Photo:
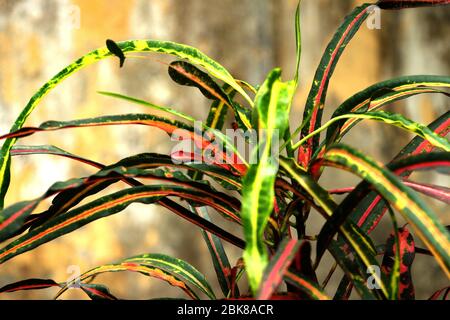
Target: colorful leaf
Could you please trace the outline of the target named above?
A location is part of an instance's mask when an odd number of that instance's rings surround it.
[[[17,282],[6,285],[0,288],[0,293],[15,292],[15,291],[28,290],[44,289],[52,287],[60,287],[61,285],[50,279],[25,279],[27,280],[22,280]]]
[[[91,299],[92,300],[117,300],[117,298],[110,293],[109,289],[105,286],[97,284],[91,284],[81,283],[80,286],[81,290],[87,294]]]
[[[281,283],[284,275],[288,269],[294,259],[298,249],[300,245],[299,241],[292,239],[286,239],[280,243],[275,254],[271,259],[270,262],[264,272],[263,278],[258,292],[257,299],[260,300],[268,300],[276,291],[276,290]]]
[[[318,300],[331,300],[331,298],[326,295],[317,285],[305,277],[299,274],[295,273],[291,271],[287,271],[285,274],[285,280],[289,283],[295,286],[310,297],[311,299]]]
[[[246,243],[246,248],[244,252],[244,259],[251,288],[254,294],[258,290],[268,259],[263,240],[265,228],[274,206],[274,186],[278,168],[277,161],[274,157],[272,144],[277,144],[277,137],[282,137],[288,125],[288,116],[286,112],[290,107],[294,87],[292,82],[283,83],[280,79],[281,71],[277,68],[269,73],[266,80],[259,90],[255,99],[255,116],[260,134],[258,141],[258,147],[253,150],[252,158],[255,164],[251,164],[243,180],[242,199],[242,208],[241,213]]]
[[[205,278],[199,271],[185,261],[160,254],[145,254],[126,259],[114,264],[103,265],[92,269],[79,276],[79,281],[82,282],[94,276],[108,272],[114,272],[127,271],[138,272],[147,276],[157,278],[183,290],[187,295],[193,299],[199,299],[196,293],[189,285],[192,285],[199,289],[211,299],[215,299],[215,296]],[[58,297],[70,287],[71,283],[69,282],[61,289],[57,296]]]
[[[174,61],[169,66],[169,74],[173,81],[181,85],[196,87],[200,90],[205,97],[212,100],[217,100],[223,103],[233,111],[242,128],[247,129],[251,128],[250,120],[245,113],[236,108],[234,103],[222,88],[206,73],[189,63],[184,61]]]
[[[398,243],[400,256],[398,276],[397,280],[399,288],[398,295],[394,299],[409,300],[414,300],[415,296],[411,273],[411,269],[415,254],[415,247],[414,240],[408,229],[406,227],[398,228]],[[386,250],[383,258],[382,267],[383,272],[388,275],[392,274],[394,267],[396,256],[395,234],[391,234],[387,240],[386,245]]]
[[[224,208],[229,206],[207,192],[191,189],[184,186],[180,186],[164,184],[157,185],[145,185],[129,188],[100,198],[47,221],[9,244],[0,250],[0,264],[22,253],[34,249],[42,244],[75,230],[95,220],[120,212],[132,203],[137,202],[148,204],[153,203],[167,196],[179,196],[203,204],[210,205],[214,208],[220,211],[222,206],[225,211],[238,209]],[[189,221],[202,220],[204,225],[211,225],[212,224],[194,214],[187,217]],[[214,230],[210,229],[207,231],[214,231],[219,236],[217,232],[217,226]]]
[[[336,66],[343,52],[364,21],[370,14],[370,4],[365,4],[354,9],[351,14],[347,16],[342,24],[337,31],[328,45],[317,69],[307,100],[303,117],[302,134],[301,132],[300,140],[321,126],[321,119],[322,115],[329,82]],[[298,154],[298,161],[304,168],[308,167],[311,158],[319,142],[319,137],[317,136],[307,140],[305,144],[300,147]]]
[[[150,40],[133,40],[115,43],[123,53],[132,52],[144,52],[148,51],[162,53],[176,56],[189,61],[206,69],[211,75],[228,84],[238,92],[253,106],[252,101],[241,87],[225,68],[218,63],[207,56],[197,49],[189,46],[168,41]],[[106,46],[93,51],[85,55],[63,69],[37,91],[30,100],[12,126],[11,131],[16,131],[21,129],[26,120],[42,99],[47,94],[60,83],[65,79],[77,71],[86,66],[113,55]],[[10,151],[16,140],[13,138],[9,138],[4,143],[0,153],[0,208],[3,208],[5,195],[9,186],[10,174]]]
[[[422,240],[433,253],[439,263],[446,274],[450,276],[450,234],[440,222],[437,217],[410,188],[406,187],[397,176],[384,168],[379,164],[347,146],[337,145],[328,149],[324,156],[328,165],[336,166],[352,172],[360,176],[374,187],[385,199],[391,203],[393,207],[403,214],[404,217],[413,227]],[[322,246],[326,247],[332,234],[329,229],[324,227],[327,231],[321,231],[323,237],[318,237]],[[334,220],[341,215],[335,215],[331,218]],[[332,225],[328,220],[327,225]],[[339,224],[332,222],[336,226]]]

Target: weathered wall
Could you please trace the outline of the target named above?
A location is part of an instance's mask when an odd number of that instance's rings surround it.
[[[155,38],[172,40],[194,45],[227,67],[235,77],[259,84],[272,67],[282,66],[285,78],[293,77],[295,62],[293,22],[296,0],[70,0],[0,0],[0,132],[7,132],[13,121],[36,89],[68,63],[96,47],[103,46],[105,39]],[[213,271],[198,229],[167,212],[154,206],[134,205],[121,214],[94,223],[0,266],[0,285],[26,277],[52,277],[59,280],[66,280],[68,265],[79,265],[82,270],[123,257],[146,252],[166,253],[188,260],[213,279]],[[327,102],[327,114],[353,93],[374,83],[391,77],[409,74],[450,74],[449,9],[437,8],[382,13],[381,30],[370,30],[364,26],[349,46],[335,72]],[[63,120],[107,114],[147,111],[142,108],[98,95],[97,90],[117,91],[190,113],[195,117],[204,118],[208,105],[195,90],[177,87],[169,81],[165,66],[152,60],[129,59],[121,70],[114,58],[86,68],[67,80],[47,97],[28,120],[27,125],[36,125],[46,120]],[[108,127],[41,134],[22,140],[22,144],[53,144],[75,153],[106,163],[111,163],[127,155],[148,151],[168,152],[167,136],[159,131],[140,127]],[[301,82],[293,113],[292,125],[298,124],[315,68],[328,41],[344,16],[360,1],[342,0],[303,0],[302,8],[303,47]],[[37,197],[54,181],[92,173],[92,169],[66,160],[41,156],[14,159],[12,184],[6,203]],[[410,137],[397,130],[382,125],[362,123],[346,140],[382,161],[388,161]],[[174,289],[131,273],[102,277],[116,295],[131,298],[144,298],[153,296],[179,294]],[[423,95],[406,103],[398,103],[391,109],[403,112],[415,120],[427,123],[450,106],[447,98]],[[422,298],[445,281],[437,266],[419,264],[416,279],[424,291]],[[324,177],[325,184],[336,183],[345,186],[358,181],[354,177],[330,170]],[[52,291],[24,293],[7,297],[51,297]],[[442,177],[426,175],[417,177],[422,180],[449,184]],[[441,214],[448,213],[448,208],[440,204],[433,204]],[[311,227],[311,233],[319,229],[322,221],[318,219]],[[80,28],[73,28],[78,9],[80,13]],[[77,292],[70,292],[66,297],[81,297]],[[443,219],[450,222],[447,214]]]

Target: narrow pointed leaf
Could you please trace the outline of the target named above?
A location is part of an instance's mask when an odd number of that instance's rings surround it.
[[[110,293],[109,289],[105,286],[97,284],[91,284],[81,283],[80,286],[81,290],[87,294],[91,300],[117,300],[117,298]]]
[[[173,81],[181,85],[196,87],[200,90],[205,97],[212,100],[217,100],[223,103],[231,109],[235,114],[236,118],[244,129],[250,129],[251,125],[250,120],[245,113],[236,108],[233,102],[224,90],[206,73],[189,63],[184,61],[174,61],[169,66],[169,74]]]
[[[228,205],[206,192],[191,189],[181,186],[158,184],[160,185],[144,185],[130,188],[108,195],[79,207],[46,222],[27,233],[0,250],[0,264],[22,253],[33,249],[47,242],[63,235],[71,232],[95,220],[117,213],[125,209],[129,204],[137,202],[147,204],[153,203],[157,201],[162,197],[171,196],[178,196],[201,203],[209,205],[216,209],[221,210],[222,206],[228,207]],[[205,220],[193,214],[197,218],[187,217],[192,221]],[[230,208],[225,211],[234,210]],[[209,224],[204,222],[205,226]]]
[[[307,100],[303,117],[304,126],[300,138],[306,136],[321,126],[321,119],[329,83],[335,68],[343,52],[364,21],[370,14],[370,4],[365,4],[356,8],[347,16],[342,24],[337,31],[328,45],[317,69]],[[298,155],[298,162],[304,167],[308,167],[311,158],[318,145],[320,137],[316,136],[311,139],[308,139],[305,144],[300,147]]]
[[[157,52],[176,56],[189,61],[206,69],[211,75],[228,84],[238,92],[252,105],[252,101],[241,87],[225,68],[213,60],[197,49],[189,46],[168,41],[150,40],[130,40],[116,43],[122,53],[132,52]],[[102,47],[87,54],[72,63],[63,69],[37,91],[32,97],[12,126],[11,131],[17,131],[22,127],[29,116],[43,98],[48,93],[65,79],[79,70],[102,59],[110,57],[114,54],[106,47]],[[5,141],[0,152],[0,208],[3,208],[5,195],[9,186],[10,166],[10,151],[16,140],[15,138],[10,138]]]
[[[44,289],[52,287],[60,287],[61,285],[50,279],[25,279],[27,280],[22,280],[17,282],[6,285],[0,288],[0,293],[5,293],[18,291],[25,290],[31,290]]]
[[[298,288],[312,299],[317,300],[331,300],[331,298],[326,295],[319,286],[301,275],[290,271],[285,272],[285,280],[289,283],[297,287]]]
[[[259,90],[255,99],[255,116],[260,134],[257,148],[253,150],[252,158],[254,162],[249,168],[243,180],[242,199],[242,209],[241,213],[246,243],[246,248],[244,252],[244,258],[251,288],[254,294],[257,292],[266,266],[268,262],[268,257],[263,241],[265,228],[274,206],[275,193],[274,188],[278,167],[276,156],[272,152],[277,149],[278,137],[282,137],[288,125],[288,116],[286,112],[290,107],[294,87],[292,82],[283,83],[280,79],[281,71],[277,68],[269,73],[266,80]],[[275,149],[271,145],[275,144]]]
[[[193,267],[186,262],[182,260],[159,254],[145,254],[123,260],[114,264],[103,265],[92,269],[82,274],[79,280],[82,282],[92,277],[103,273],[127,271],[136,272],[162,280],[175,287],[177,287],[184,291],[187,295],[193,299],[199,298],[195,291],[190,287],[192,285],[198,288],[213,300],[215,297],[204,276]],[[71,283],[67,283],[60,291],[57,296],[59,296],[67,290]]]
[[[422,240],[433,253],[445,273],[450,277],[450,234],[435,215],[410,188],[406,187],[394,174],[383,168],[379,164],[347,146],[340,145],[336,145],[327,150],[324,156],[325,160],[331,165],[335,165],[344,169],[352,172],[360,176],[373,186],[385,199],[391,203],[393,207],[403,214],[404,217],[413,227]],[[330,232],[323,232],[323,228],[319,237],[318,248],[318,256],[324,250],[329,242]]]
[[[286,272],[294,259],[300,244],[300,242],[294,239],[286,239],[281,242],[274,256],[272,257],[270,262],[266,269],[265,269],[263,278],[258,292],[257,299],[260,300],[265,300],[269,299],[276,291],[276,290],[283,280],[283,277]]]

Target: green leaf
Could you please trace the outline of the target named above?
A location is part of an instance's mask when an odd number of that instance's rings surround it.
[[[65,157],[82,162],[97,168],[101,168],[104,166],[97,162],[76,155],[61,149],[55,146],[47,145],[32,146],[20,145],[15,145],[11,150],[11,156],[18,156],[29,155],[42,154],[55,155]]]
[[[161,111],[174,115],[191,122],[195,122],[195,119],[181,112],[175,110],[171,108],[161,106],[139,99],[125,95],[117,93],[105,91],[97,91],[99,94],[127,101],[136,104],[153,109],[160,111]]]
[[[354,9],[351,14],[347,16],[341,26],[339,27],[326,49],[318,67],[308,96],[303,117],[301,139],[309,134],[321,126],[321,119],[322,115],[329,82],[340,57],[350,41],[366,18],[370,15],[370,4],[365,4]],[[307,140],[305,144],[300,147],[298,155],[298,161],[303,167],[307,167],[313,154],[319,143],[319,136]]]
[[[126,260],[127,263],[139,263],[139,264],[158,268],[167,272],[173,275],[175,275],[184,279],[200,290],[204,293],[211,299],[216,299],[212,289],[206,279],[204,275],[199,272],[198,270],[188,263],[180,259],[173,258],[162,254],[147,254],[133,257]]]
[[[219,284],[224,295],[226,297],[232,292],[234,297],[234,295],[239,295],[238,291],[233,293],[231,271],[231,266],[230,264],[222,243],[219,237],[206,231],[202,230],[202,234],[209,251],[213,264],[217,277]],[[198,215],[206,220],[211,221],[206,207],[197,207],[193,208]]]
[[[138,272],[147,276],[157,278],[183,290],[189,296],[194,299],[200,299],[190,285],[194,286],[199,289],[211,299],[215,299],[214,293],[203,275],[196,269],[188,263],[180,259],[173,258],[162,254],[143,254],[123,260],[117,263],[99,266],[84,273],[79,277],[79,281],[82,282],[94,276],[108,272],[114,272],[127,271]],[[57,296],[58,297],[70,287],[71,281],[61,289]]]
[[[254,294],[256,294],[263,275],[264,270],[268,262],[267,252],[264,246],[264,231],[273,208],[275,199],[274,186],[278,168],[277,159],[274,158],[272,144],[277,143],[277,137],[282,137],[288,125],[288,116],[286,112],[290,107],[294,87],[293,82],[281,82],[280,78],[281,72],[278,68],[269,73],[266,80],[259,90],[255,99],[255,109],[258,127],[260,133],[258,147],[253,150],[252,158],[255,163],[251,164],[243,180],[242,199],[242,209],[241,213],[246,243],[246,248],[244,252],[244,258],[251,288]]]
[[[146,52],[146,51],[173,55],[189,61],[206,69],[211,75],[228,84],[238,92],[253,106],[252,101],[242,88],[224,67],[204,54],[196,48],[168,41],[150,40],[132,40],[115,43],[123,53],[132,52]],[[60,83],[65,79],[82,68],[114,54],[106,47],[102,47],[85,55],[63,69],[37,91],[30,100],[12,126],[11,131],[17,131],[22,127],[26,120],[43,98],[47,94]],[[10,151],[16,140],[13,138],[6,140],[0,152],[0,208],[3,208],[5,196],[9,185],[10,167]]]
[[[438,218],[411,189],[405,186],[397,176],[374,161],[364,156],[359,152],[346,146],[341,145],[337,145],[328,149],[324,156],[327,164],[339,167],[352,172],[360,176],[374,187],[386,200],[390,202],[395,209],[402,213],[405,219],[412,225],[416,232],[432,253],[446,274],[450,276],[450,234],[440,222]],[[327,237],[331,235],[328,232]]]

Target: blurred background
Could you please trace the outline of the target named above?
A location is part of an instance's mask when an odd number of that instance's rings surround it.
[[[261,83],[272,68],[279,66],[284,70],[284,79],[292,78],[295,71],[294,15],[298,0],[0,0],[0,133],[7,133],[13,122],[35,91],[61,69],[84,54],[103,45],[108,37],[116,41],[143,38],[171,40],[195,46],[226,67],[234,77],[256,84]],[[78,267],[81,271],[140,253],[163,253],[184,259],[198,268],[218,289],[213,268],[199,229],[165,210],[154,206],[133,205],[121,213],[92,223],[79,230],[13,259],[0,266],[0,286],[26,278],[49,278],[65,282]],[[436,8],[381,12],[381,29],[370,29],[364,24],[345,52],[332,79],[327,100],[324,119],[344,100],[358,91],[376,82],[403,75],[424,74],[450,75],[450,12],[449,8]],[[148,59],[128,59],[121,70],[116,59],[107,59],[86,68],[69,78],[46,97],[25,124],[33,127],[47,120],[66,120],[110,114],[148,112],[143,108],[96,94],[97,90],[114,91],[180,110],[200,119],[205,119],[209,104],[195,89],[179,87],[171,82],[164,65]],[[52,144],[71,152],[107,164],[113,163],[126,156],[146,152],[167,152],[172,147],[166,134],[147,127],[130,126],[77,129],[40,134],[21,140],[20,144]],[[358,0],[302,0],[302,40],[301,83],[292,112],[291,125],[296,127],[300,122],[306,98],[316,67],[329,40],[343,19],[355,6],[364,3]],[[93,173],[94,169],[66,159],[36,155],[13,159],[11,185],[6,204],[38,197],[54,182]],[[382,162],[389,161],[412,137],[398,129],[377,123],[361,122],[344,141],[357,147]],[[161,296],[183,297],[182,293],[164,283],[131,272],[100,276],[96,282],[106,284],[116,296],[131,299],[145,299]],[[449,100],[441,96],[425,95],[389,106],[389,110],[399,112],[416,121],[427,124],[450,108]],[[427,298],[436,290],[450,284],[432,258],[417,255],[413,273],[418,298]],[[336,170],[327,170],[321,180],[325,186],[342,187],[354,185],[359,179]],[[55,289],[0,295],[0,299],[45,299],[54,297]],[[413,176],[413,180],[449,186],[448,177],[428,173]],[[449,208],[445,204],[426,200],[442,218],[443,223],[450,224]],[[378,244],[384,242],[391,229],[391,223],[386,219],[374,234]],[[308,231],[311,235],[320,230],[324,220],[317,218],[311,220]],[[240,251],[226,245],[232,264],[240,257]],[[63,298],[85,298],[78,290],[70,290]],[[331,294],[342,274],[337,271],[329,287]],[[322,280],[326,272],[325,268],[318,273]],[[152,55],[159,59],[172,60],[162,56]]]

